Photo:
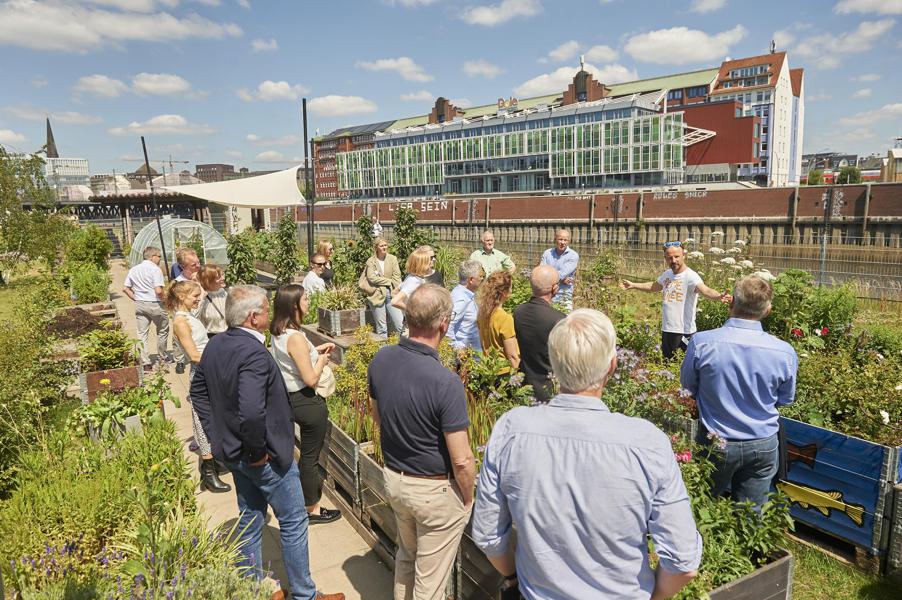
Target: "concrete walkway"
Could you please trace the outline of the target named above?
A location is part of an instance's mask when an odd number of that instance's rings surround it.
[[[312,576],[319,589],[324,592],[344,592],[348,600],[389,600],[392,596],[392,574],[344,518],[335,522],[312,526],[309,530],[309,550]],[[181,409],[167,402],[165,409],[167,417],[175,423],[178,434],[184,443],[184,453],[191,466],[194,479],[198,478],[197,466],[198,455],[188,449],[193,437],[190,405],[186,400],[188,393],[188,373],[178,375],[171,367],[166,370],[165,377],[173,392],[181,401]],[[209,520],[211,526],[234,524],[238,516],[237,502],[234,492],[215,494],[197,489],[197,503]],[[134,305],[121,291],[127,270],[123,261],[117,260],[111,263],[112,284],[110,289],[124,327],[132,335],[136,337]],[[264,534],[263,545],[264,564],[274,573],[274,577],[287,585],[279,541],[278,523],[270,512]],[[156,354],[156,336],[152,327],[149,342],[149,353]],[[331,500],[324,495],[323,505],[332,508]],[[222,480],[232,485],[232,475],[222,476]]]

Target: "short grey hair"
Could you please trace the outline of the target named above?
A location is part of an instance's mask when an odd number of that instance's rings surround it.
[[[763,278],[753,274],[742,278],[736,282],[733,294],[732,310],[734,315],[740,318],[747,318],[753,320],[761,320],[767,315],[770,308],[773,295],[773,290],[771,284]]]
[[[230,288],[226,299],[225,318],[226,322],[229,327],[236,327],[241,326],[252,312],[261,312],[268,302],[267,294],[263,288],[255,285],[237,285]]]
[[[553,373],[560,383],[561,392],[580,392],[602,385],[609,374],[611,361],[616,356],[616,333],[612,322],[604,313],[591,309],[577,309],[557,323],[550,333],[548,343],[550,360]]]
[[[494,239],[494,234],[492,230],[484,230],[480,237],[480,240],[485,240],[486,236],[491,235]]]
[[[442,319],[451,316],[453,306],[450,293],[446,288],[433,284],[426,283],[419,286],[410,296],[405,313],[408,325],[410,329],[434,331],[439,329]]]
[[[149,246],[144,249],[143,254],[143,259],[148,260],[156,256],[161,256],[161,250],[158,248],[153,246]]]
[[[465,260],[460,265],[458,273],[460,283],[465,285],[470,277],[478,277],[483,271],[482,264],[475,260]]]

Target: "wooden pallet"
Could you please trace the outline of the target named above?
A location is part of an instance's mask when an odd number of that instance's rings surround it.
[[[791,539],[803,545],[817,550],[833,559],[871,574],[880,574],[882,557],[871,554],[865,549],[797,521],[794,532],[788,534]]]

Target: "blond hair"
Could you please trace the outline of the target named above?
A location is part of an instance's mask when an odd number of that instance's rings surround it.
[[[612,322],[604,313],[591,309],[579,309],[574,311],[555,325],[548,338],[549,356],[553,374],[560,383],[561,392],[580,392],[600,386],[604,383],[611,369],[611,362],[616,354],[616,333]]]
[[[511,291],[513,279],[509,271],[503,270],[492,273],[479,287],[476,296],[476,302],[478,310],[477,321],[478,328],[481,330],[487,330],[493,313],[497,308],[501,306],[507,294]]]
[[[321,240],[317,243],[316,250],[316,254],[321,254],[324,258],[328,256],[328,251],[329,247],[335,248],[332,242],[328,240]]]
[[[185,281],[174,281],[165,288],[163,292],[162,301],[165,308],[170,311],[174,311],[185,304],[185,300],[196,285],[200,289],[200,284],[195,281],[189,280]]]
[[[406,273],[421,277],[425,277],[429,272],[431,268],[431,264],[430,255],[434,252],[431,246],[425,245],[417,248],[411,253],[406,262]]]

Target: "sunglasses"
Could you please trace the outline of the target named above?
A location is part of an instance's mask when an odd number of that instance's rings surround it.
[[[671,241],[669,242],[665,242],[663,245],[664,248],[677,247],[681,247],[683,242],[679,241]]]
[[[313,262],[312,265],[315,266],[325,266],[326,263],[324,262]]]

